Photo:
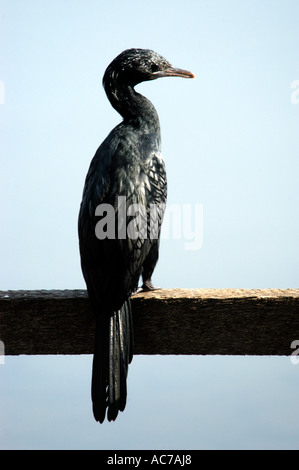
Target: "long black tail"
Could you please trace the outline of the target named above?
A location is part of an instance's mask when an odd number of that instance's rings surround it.
[[[126,378],[127,380],[128,365],[131,361],[133,356],[133,337],[132,316],[130,299],[128,299],[119,310],[107,315],[99,316],[97,320],[92,375],[92,393],[93,411],[96,421],[103,422],[107,411],[107,418],[110,422],[115,420],[119,411],[123,411],[126,405],[127,391]]]

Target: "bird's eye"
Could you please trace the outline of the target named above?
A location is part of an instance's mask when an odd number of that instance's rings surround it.
[[[157,72],[159,69],[158,65],[154,63],[151,65],[151,72]]]

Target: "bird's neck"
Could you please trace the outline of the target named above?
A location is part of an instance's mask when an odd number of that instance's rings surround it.
[[[160,135],[160,127],[158,115],[156,110],[152,103],[145,97],[135,91],[134,87],[127,84],[115,85],[108,88],[105,87],[108,98],[112,105],[122,116],[125,122],[135,123],[139,127],[144,127],[147,132],[152,132]]]

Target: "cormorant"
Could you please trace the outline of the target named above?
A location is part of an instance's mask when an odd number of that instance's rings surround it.
[[[140,276],[142,276],[144,290],[154,289],[151,279],[158,257],[160,231],[166,199],[167,187],[165,168],[161,153],[159,120],[156,110],[150,101],[135,91],[134,87],[141,82],[161,77],[174,76],[188,78],[195,77],[191,72],[173,67],[165,58],[151,50],[145,49],[128,49],[116,57],[106,69],[103,79],[103,85],[110,103],[123,116],[123,121],[113,129],[95,153],[86,177],[80,209],[78,225],[81,265],[89,296],[96,318],[96,327],[92,379],[92,393],[93,411],[96,421],[103,422],[106,414],[109,421],[117,419],[118,411],[123,411],[126,405],[127,389],[126,382],[128,367],[133,355],[133,332],[130,297],[137,289]]]

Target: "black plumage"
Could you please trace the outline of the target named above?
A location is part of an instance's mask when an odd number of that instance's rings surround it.
[[[157,112],[150,101],[135,91],[134,87],[140,82],[166,76],[194,77],[191,72],[175,68],[164,58],[151,50],[137,49],[130,49],[123,52],[113,60],[106,70],[103,79],[103,84],[108,98],[113,106],[123,117],[123,121],[113,129],[98,149],[92,161],[86,178],[80,210],[78,227],[82,271],[86,282],[89,297],[96,316],[96,328],[92,380],[92,397],[94,418],[103,423],[106,413],[109,421],[115,420],[119,411],[123,411],[126,404],[127,390],[126,381],[129,364],[133,356],[133,330],[130,297],[137,288],[140,276],[143,280],[142,289],[147,290],[153,289],[151,277],[158,259],[160,230],[166,201],[167,188],[165,168],[161,153],[160,128]],[[139,209],[135,213],[136,205]]]

